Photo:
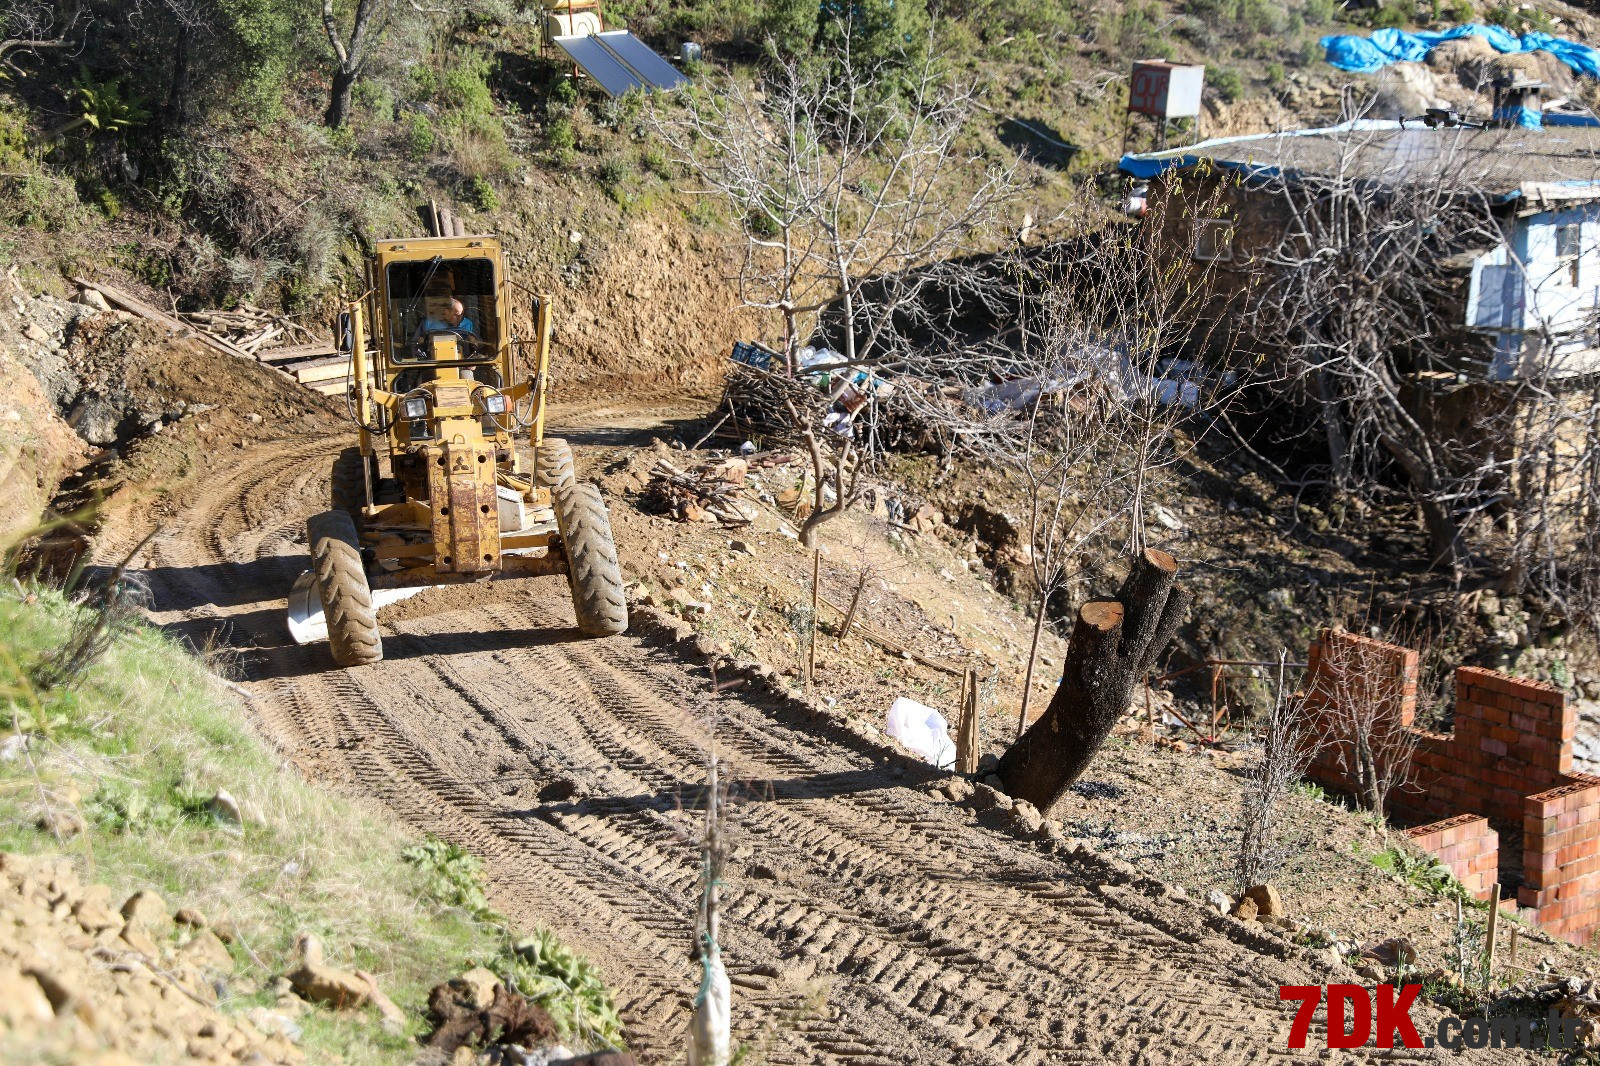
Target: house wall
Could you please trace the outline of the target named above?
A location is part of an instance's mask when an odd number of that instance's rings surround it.
[[[1493,380],[1507,380],[1551,367],[1558,376],[1600,370],[1600,354],[1595,351],[1594,315],[1600,304],[1600,204],[1580,204],[1515,218],[1508,227],[1506,250],[1485,258],[1475,270],[1475,283],[1492,300],[1490,290],[1498,288],[1499,309],[1481,324],[1488,326],[1498,324],[1502,331],[1496,334],[1496,354],[1489,374]],[[1565,225],[1579,226],[1578,278],[1574,283],[1568,262],[1558,255],[1558,231]]]

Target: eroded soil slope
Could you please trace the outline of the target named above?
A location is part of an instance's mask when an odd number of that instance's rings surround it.
[[[350,671],[333,668],[324,648],[289,645],[282,624],[285,591],[306,562],[302,520],[327,500],[327,462],[342,436],[272,436],[206,456],[154,506],[109,510],[97,550],[112,559],[158,525],[145,557],[158,620],[199,640],[219,636],[238,648],[240,674],[262,727],[308,774],[377,798],[416,827],[465,844],[486,860],[497,906],[518,922],[545,922],[597,961],[618,994],[632,1044],[646,1063],[677,1061],[698,970],[687,951],[698,875],[695,810],[707,733],[705,677],[645,626],[603,642],[578,637],[564,586],[556,578],[429,594],[431,612],[408,610],[386,622],[386,661]],[[775,1063],[1251,1063],[1283,1060],[1288,1019],[1276,986],[1353,979],[1275,936],[1217,915],[1091,850],[1021,838],[1002,811],[949,801],[935,778],[825,713],[750,687],[717,700],[717,743],[737,779],[723,941],[735,985],[735,1029]]]

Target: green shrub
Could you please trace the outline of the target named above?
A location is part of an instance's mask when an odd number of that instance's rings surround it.
[[[488,82],[493,70],[493,62],[484,55],[474,52],[459,53],[457,62],[444,71],[440,81],[440,99],[448,107],[469,116],[485,116],[494,114],[494,101]]]
[[[547,128],[547,137],[550,148],[559,155],[574,152],[577,143],[575,130],[570,120],[562,118],[551,121]]]
[[[24,171],[14,176],[0,176],[0,222],[30,226],[53,232],[69,230],[85,218],[82,205],[73,182],[46,174]]]
[[[493,185],[481,175],[475,175],[468,180],[466,191],[466,197],[470,204],[478,210],[491,213],[499,208],[499,200]]]
[[[550,89],[550,97],[554,102],[571,107],[578,100],[578,91],[572,78],[562,74],[555,79]]]
[[[1376,28],[1403,28],[1411,19],[1411,15],[1408,5],[1391,2],[1387,2],[1378,7],[1371,17],[1371,25]]]
[[[1340,10],[1339,0],[1306,0],[1303,10],[1303,16],[1307,24],[1313,26],[1320,26],[1332,22],[1337,16]]]
[[[1444,0],[1443,4],[1436,4],[1435,19],[1453,24],[1470,24],[1476,19],[1476,12],[1471,0]]]
[[[411,116],[405,132],[405,144],[412,158],[419,161],[428,156],[436,147],[437,137],[433,126],[426,116],[416,113]]]
[[[28,136],[24,118],[20,113],[0,108],[0,170],[15,170],[21,168],[27,161]]]
[[[764,42],[768,42],[780,57],[790,57],[804,54],[810,47],[818,31],[819,9],[815,0],[768,0],[763,6],[757,24],[757,31]]]
[[[1243,78],[1236,69],[1229,67],[1219,67],[1212,76],[1212,86],[1223,101],[1230,103],[1236,102],[1243,97],[1245,89]]]
[[[1264,77],[1269,86],[1275,87],[1281,85],[1285,79],[1286,73],[1284,66],[1276,61],[1267,63],[1264,69]]]
[[[431,100],[437,95],[439,88],[439,82],[437,74],[432,66],[424,62],[417,62],[410,67],[408,72],[413,94],[420,100]]]

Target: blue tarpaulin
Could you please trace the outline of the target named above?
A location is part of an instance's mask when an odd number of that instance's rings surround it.
[[[1589,46],[1543,33],[1531,32],[1520,37],[1503,27],[1471,24],[1457,26],[1445,31],[1421,31],[1411,32],[1388,28],[1377,30],[1368,38],[1351,35],[1328,36],[1321,39],[1327,61],[1340,69],[1368,74],[1396,62],[1424,60],[1434,47],[1443,42],[1471,36],[1483,37],[1498,53],[1515,53],[1538,51],[1550,52],[1579,74],[1600,79],[1600,52]]]

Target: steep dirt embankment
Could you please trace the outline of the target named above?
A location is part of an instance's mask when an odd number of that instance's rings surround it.
[[[198,640],[214,634],[233,644],[262,725],[306,773],[378,799],[410,824],[463,844],[486,860],[497,906],[516,921],[548,923],[601,966],[644,1063],[678,1061],[698,968],[687,954],[701,860],[694,838],[708,732],[703,672],[685,666],[682,651],[638,631],[598,642],[577,635],[565,586],[553,578],[434,593],[433,613],[405,612],[385,626],[386,661],[350,671],[333,668],[324,648],[288,644],[281,622],[284,592],[305,563],[302,520],[328,497],[326,458],[344,437],[275,435],[228,456],[207,457],[156,506],[112,512],[99,551],[111,559],[156,523],[147,561],[157,620]],[[734,984],[735,1031],[777,1063],[1281,1062],[1287,1021],[1276,986],[1345,979],[1343,965],[1212,911],[1125,865],[1043,835],[1000,794],[931,773],[820,709],[767,689],[759,669],[746,687],[718,699],[716,744],[735,783],[722,941]]]
[[[556,397],[577,402],[600,395],[656,396],[720,390],[725,360],[734,340],[763,337],[759,316],[741,307],[727,248],[720,234],[667,211],[617,219],[609,211],[577,209],[562,193],[530,198],[528,207],[500,220],[513,280],[527,289],[552,292],[555,341],[551,370]],[[515,297],[518,336],[532,337],[531,300],[519,289]]]

